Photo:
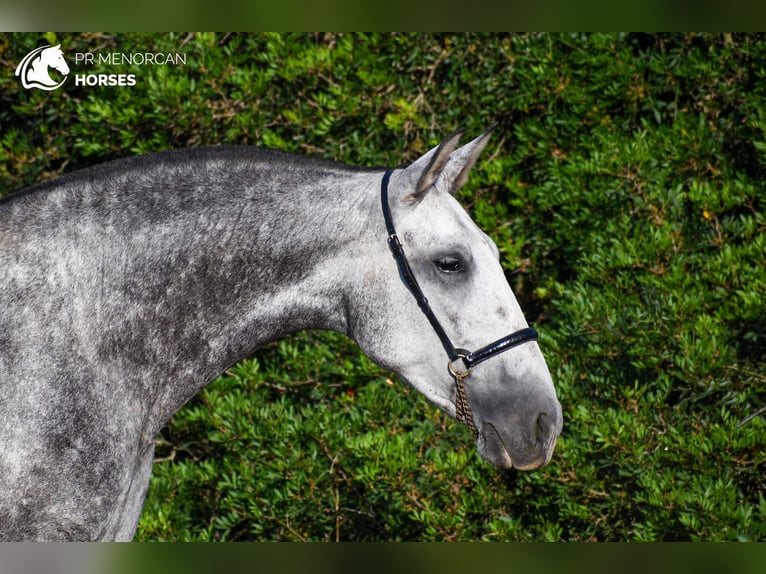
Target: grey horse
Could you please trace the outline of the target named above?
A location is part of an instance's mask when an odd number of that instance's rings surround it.
[[[258,148],[224,146],[163,152],[104,164],[43,183],[0,200],[0,540],[132,540],[149,483],[156,435],[173,414],[211,380],[267,342],[309,327],[348,333],[371,359],[393,372],[451,416],[460,415],[455,381],[468,375],[445,356],[445,348],[388,249],[388,233],[381,210],[382,169],[362,168]],[[528,325],[503,273],[495,244],[476,226],[454,198],[487,141],[487,133],[459,148],[457,132],[407,167],[386,174],[389,211],[409,267],[445,333],[462,347],[474,349]],[[537,343],[532,339],[474,366],[462,390],[481,456],[500,468],[534,469],[548,463],[562,425],[562,413],[546,364]]]

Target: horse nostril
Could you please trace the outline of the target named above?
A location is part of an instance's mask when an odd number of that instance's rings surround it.
[[[550,418],[546,412],[540,412],[536,420],[535,435],[537,444],[547,444],[554,431],[553,430],[553,425]]]

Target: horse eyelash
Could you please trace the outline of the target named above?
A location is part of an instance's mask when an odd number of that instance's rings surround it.
[[[451,256],[445,256],[434,261],[435,265],[441,272],[449,274],[454,273],[459,273],[464,271],[465,267],[462,261],[459,257]]]

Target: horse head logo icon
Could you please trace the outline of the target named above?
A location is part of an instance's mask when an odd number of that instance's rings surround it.
[[[59,45],[55,46],[46,45],[37,48],[25,56],[15,70],[15,76],[20,77],[23,87],[27,89],[38,88],[47,91],[52,91],[62,86],[66,80],[70,71]],[[64,77],[59,81],[51,79],[50,74],[51,68],[60,73]]]

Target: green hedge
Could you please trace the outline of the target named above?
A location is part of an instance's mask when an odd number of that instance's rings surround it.
[[[92,163],[154,150],[225,142],[257,144],[365,165],[397,165],[411,160],[460,125],[475,135],[494,123],[498,130],[462,194],[463,203],[498,243],[509,278],[530,320],[535,324],[564,409],[565,428],[551,464],[535,473],[499,472],[477,457],[469,434],[365,358],[350,340],[336,334],[304,332],[262,349],[255,358],[231,369],[180,411],[158,437],[157,460],[137,538],[151,540],[766,540],[765,456],[766,426],[758,413],[766,401],[766,238],[766,110],[766,43],[763,36],[730,34],[312,35],[252,34],[46,35],[45,42],[62,42],[65,53],[96,51],[187,52],[187,66],[135,68],[138,84],[132,89],[66,87],[54,93],[24,92],[10,71],[44,37],[19,34],[0,37],[0,176],[2,194]]]

